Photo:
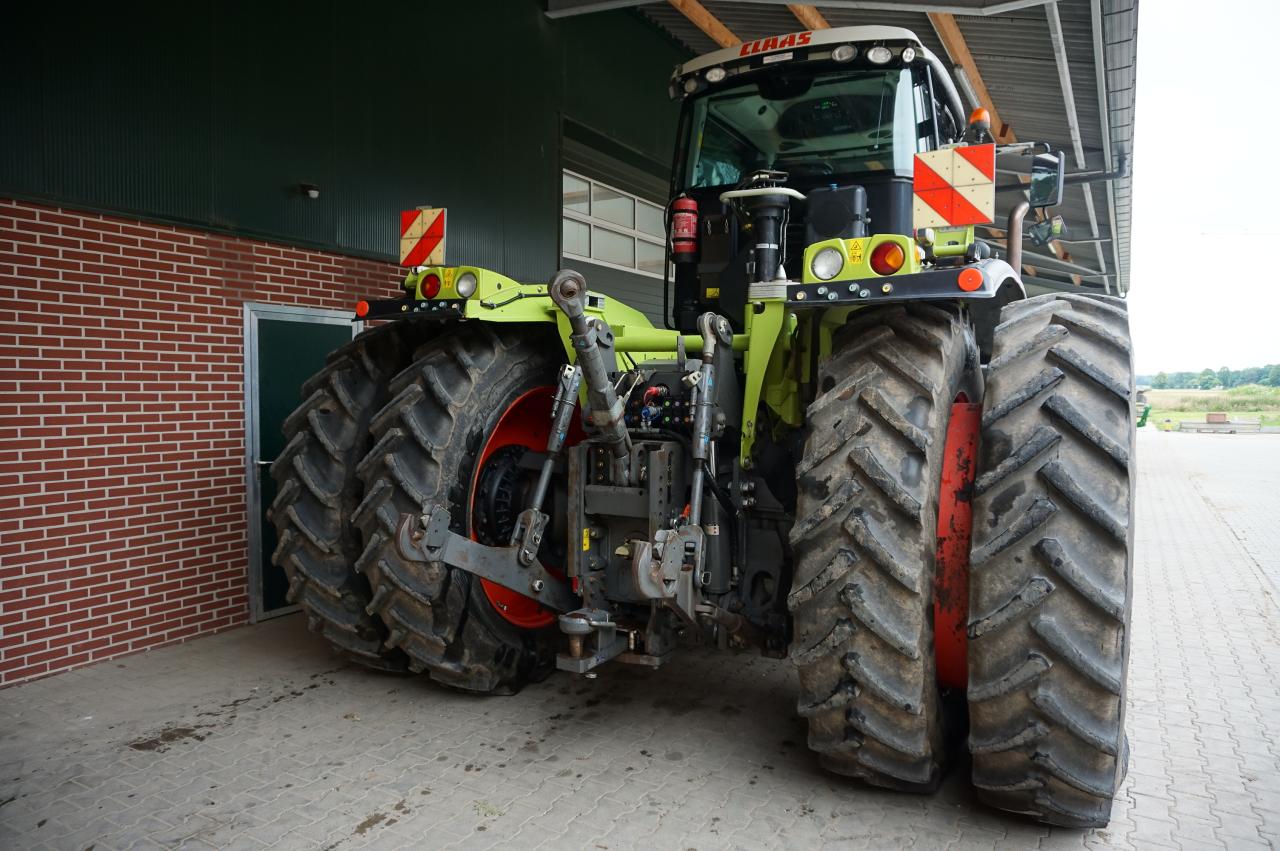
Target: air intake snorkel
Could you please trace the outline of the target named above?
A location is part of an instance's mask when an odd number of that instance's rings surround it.
[[[804,201],[806,196],[799,191],[779,185],[787,179],[786,172],[765,171],[752,174],[744,183],[745,187],[720,193],[719,199],[722,203],[735,204],[749,219],[755,242],[753,283],[764,283],[786,279],[786,274],[781,262],[785,223],[792,199]]]

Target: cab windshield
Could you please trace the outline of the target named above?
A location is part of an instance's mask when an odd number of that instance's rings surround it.
[[[852,176],[869,172],[890,172],[910,177],[914,152],[934,147],[923,85],[914,83],[909,68],[860,71],[847,70],[813,75],[774,76],[710,93],[695,100],[691,107],[690,140],[684,164],[684,183],[687,188],[734,185],[751,172],[763,169],[786,171],[792,178]]]

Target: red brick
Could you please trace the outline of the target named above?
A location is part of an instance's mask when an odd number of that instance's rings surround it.
[[[363,295],[393,294],[400,271],[390,264],[241,238],[0,199],[0,297],[23,300],[33,307],[31,322],[0,322],[0,534],[2,538],[0,684],[36,678],[90,661],[223,630],[245,622],[247,611],[243,450],[243,302],[251,301],[344,308]]]
[[[5,668],[0,668],[0,683],[7,685],[34,679],[49,673],[49,666],[47,662],[35,665],[27,665],[23,663],[21,667]]]

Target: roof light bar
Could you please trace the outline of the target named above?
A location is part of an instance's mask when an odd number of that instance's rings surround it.
[[[893,53],[889,48],[882,45],[877,45],[867,50],[865,54],[866,59],[873,64],[882,65],[888,63],[893,57]]]

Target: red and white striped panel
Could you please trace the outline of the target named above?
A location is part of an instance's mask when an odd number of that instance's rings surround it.
[[[913,226],[917,229],[929,227],[937,228],[988,223],[994,220],[995,144],[986,144],[943,149],[917,154],[914,163],[913,196]]]
[[[446,209],[419,208],[401,212],[400,265],[409,267],[421,265],[443,265],[445,261]]]

